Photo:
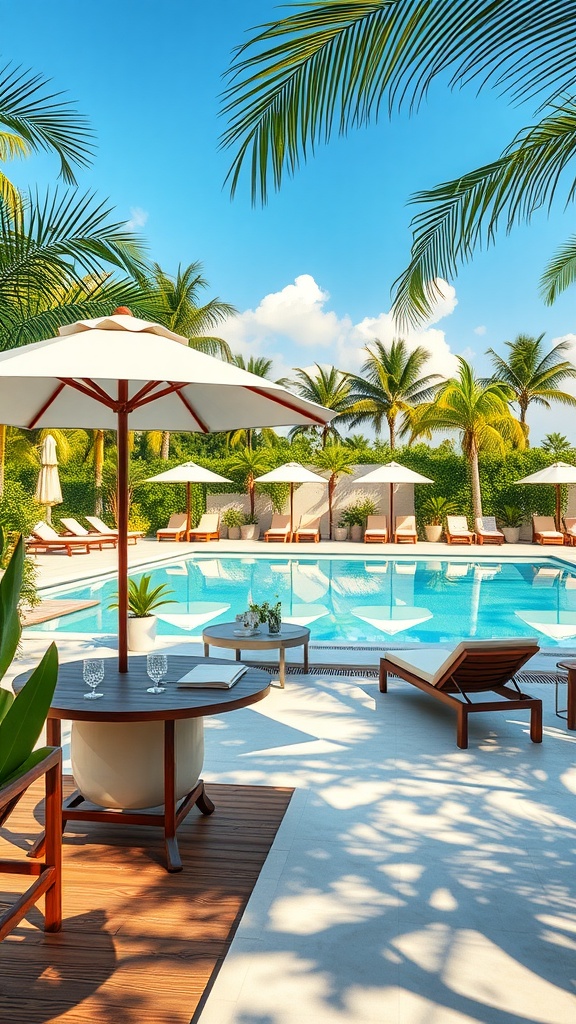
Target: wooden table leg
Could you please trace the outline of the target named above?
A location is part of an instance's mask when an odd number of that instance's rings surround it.
[[[206,642],[204,642],[204,657],[209,657],[209,644]]]
[[[164,724],[164,832],[167,866],[169,872],[181,871],[183,866],[178,847],[176,835],[176,805],[175,782],[175,720],[166,720]]]
[[[236,651],[235,649],[235,659],[238,663],[240,661],[241,653],[241,651],[237,649]]]
[[[303,669],[305,674],[308,674],[309,670],[309,646],[307,641],[304,645],[303,664]]]
[[[567,677],[567,729],[572,730],[576,730],[576,666],[573,668],[568,668]]]
[[[281,688],[285,688],[285,649],[281,647],[279,650],[279,683]]]

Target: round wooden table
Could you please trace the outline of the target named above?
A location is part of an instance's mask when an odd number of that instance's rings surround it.
[[[235,650],[236,661],[240,660],[241,651],[254,650],[279,650],[279,682],[282,689],[285,685],[285,649],[301,646],[304,648],[303,659],[303,671],[308,674],[309,666],[308,650],[310,635],[310,631],[307,627],[283,623],[279,633],[271,633],[263,626],[261,632],[253,635],[237,635],[240,631],[236,622],[213,625],[203,629],[204,655],[208,658],[210,646]]]
[[[161,811],[129,811],[87,806],[87,801],[80,791],[73,792],[63,803],[63,826],[67,820],[101,821],[125,824],[163,826],[168,871],[180,871],[182,867],[176,836],[176,829],[195,803],[203,814],[212,814],[214,806],[205,793],[204,782],[200,778],[194,788],[177,802],[176,795],[175,724],[178,720],[200,718],[224,713],[256,703],[268,695],[270,688],[270,675],[262,670],[250,668],[231,689],[198,688],[194,689],[177,688],[177,681],[194,667],[203,663],[203,658],[169,655],[164,694],[151,694],[146,691],[151,682],[146,672],[146,657],[130,657],[128,674],[119,674],[116,659],[105,659],[105,678],[101,686],[104,696],[97,700],[86,700],[83,696],[87,688],[83,680],[83,661],[77,661],[60,664],[58,682],[47,719],[47,743],[52,746],[61,746],[61,721],[109,723],[164,722],[164,805]],[[25,672],[14,679],[14,691],[19,692],[31,673]],[[35,851],[40,853],[41,839]],[[209,659],[212,666],[216,659]]]

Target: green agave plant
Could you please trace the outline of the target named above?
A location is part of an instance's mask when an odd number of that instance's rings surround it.
[[[131,615],[138,618],[150,616],[158,608],[175,602],[167,596],[174,592],[165,584],[161,584],[150,591],[151,574],[144,574],[138,582],[132,579],[129,580],[128,601],[128,610]],[[118,596],[116,592],[113,603],[109,604],[110,609],[118,609]]]
[[[34,749],[45,722],[57,682],[58,672],[58,658],[56,646],[52,643],[16,699],[7,688],[0,687],[0,785],[10,781],[31,768],[45,756],[47,748]],[[22,633],[18,607],[23,578],[25,553],[23,539],[19,537],[0,583],[0,680],[11,665]],[[4,536],[0,527],[0,547],[4,546]]]

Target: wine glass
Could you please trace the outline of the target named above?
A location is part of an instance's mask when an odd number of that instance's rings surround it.
[[[103,681],[105,673],[104,664],[104,660],[96,658],[83,659],[83,680],[87,685],[91,687],[91,691],[84,694],[84,699],[95,699],[103,697],[105,694],[95,692],[97,686]]]
[[[168,669],[168,659],[166,655],[153,653],[147,655],[147,674],[154,684],[153,686],[147,688],[147,692],[155,694],[165,692],[165,687],[158,685],[166,674]]]

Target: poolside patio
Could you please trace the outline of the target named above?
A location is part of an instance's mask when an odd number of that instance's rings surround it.
[[[572,1024],[576,1014],[573,968],[576,926],[576,767],[576,738],[554,714],[554,686],[536,683],[529,688],[544,701],[544,740],[541,746],[529,742],[526,714],[486,714],[473,718],[468,751],[456,749],[453,716],[410,686],[393,680],[388,695],[378,693],[377,680],[350,668],[350,676],[333,675],[327,670],[289,676],[286,690],[275,689],[261,704],[206,722],[205,783],[296,788],[223,967],[199,1019],[202,1024],[485,1024],[538,1021],[544,1024]],[[114,951],[121,940],[121,922],[105,924],[108,893],[101,891],[102,938]],[[119,1021],[143,1020],[124,1002],[115,1007]],[[80,645],[69,641],[60,645],[63,658],[77,657]],[[26,662],[42,645],[36,639],[25,641]],[[118,864],[124,853],[118,844],[113,855]],[[166,940],[157,936],[159,960]],[[88,1013],[71,1019],[98,1020]],[[149,984],[161,984],[155,973]]]

